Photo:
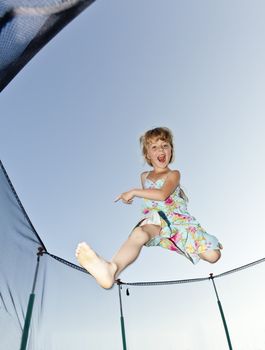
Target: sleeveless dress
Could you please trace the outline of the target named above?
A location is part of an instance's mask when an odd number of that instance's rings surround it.
[[[144,216],[142,220],[136,226],[142,226],[148,224],[153,224],[161,226],[161,230],[158,236],[154,237],[144,245],[148,247],[153,246],[159,246],[176,252],[186,257],[195,265],[200,259],[199,254],[209,250],[219,249],[223,248],[216,237],[207,233],[193,216],[191,216],[187,210],[187,201],[180,196],[180,186],[178,186],[174,192],[164,201],[156,201],[147,199],[143,199],[143,208],[142,212]],[[144,189],[160,189],[163,185],[166,179],[160,179],[155,182],[147,178],[148,174],[147,175],[144,184]]]

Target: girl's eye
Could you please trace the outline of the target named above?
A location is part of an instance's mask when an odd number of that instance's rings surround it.
[[[165,149],[169,148],[169,145],[168,144],[164,144],[163,147]]]

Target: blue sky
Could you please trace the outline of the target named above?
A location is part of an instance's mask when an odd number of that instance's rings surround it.
[[[189,210],[209,232],[217,236],[224,245],[223,257],[215,266],[202,262],[194,266],[181,257],[159,248],[145,249],[138,261],[122,274],[121,278],[126,281],[176,279],[206,276],[211,272],[216,274],[260,258],[264,256],[263,214],[264,182],[264,121],[265,43],[264,4],[260,1],[163,1],[97,1],[54,38],[18,75],[1,94],[0,135],[1,158],[34,225],[50,252],[75,262],[74,251],[78,241],[86,240],[103,256],[110,258],[140,218],[140,201],[136,199],[132,207],[112,202],[120,192],[140,185],[139,174],[148,168],[141,159],[138,138],[147,129],[162,125],[171,128],[175,137],[176,157],[172,168],[179,169],[182,175],[181,182],[190,199]],[[159,289],[148,293],[138,289],[127,300],[129,349],[139,349],[140,330],[166,327],[169,334],[157,339],[145,337],[145,349],[161,349],[161,341],[165,349],[176,349],[171,338],[179,338],[181,349],[224,349],[226,345],[217,310],[216,315],[207,309],[211,302],[216,309],[214,297],[209,287],[193,285],[183,288]],[[265,347],[259,335],[265,331],[261,324],[254,331],[251,319],[244,323],[234,300],[238,298],[235,291],[249,290],[244,283],[244,278],[251,278],[258,284],[258,268],[225,281],[217,280],[224,296],[237,349],[255,350]],[[117,291],[100,291],[90,280],[88,290],[89,300],[99,300],[109,306]],[[165,313],[165,305],[156,304],[156,300],[166,300],[172,295],[178,295],[173,314]],[[257,310],[252,319],[259,318],[260,299],[258,291],[249,292],[252,309]],[[109,324],[118,329],[118,313],[106,319],[105,333]],[[134,317],[135,304],[139,308],[144,324],[138,327],[139,314]],[[205,318],[194,318],[194,308],[205,314]],[[93,335],[100,331],[100,322],[93,324]],[[214,318],[218,330],[208,333]],[[76,345],[76,337],[69,332],[68,346],[71,338]],[[86,292],[81,288],[80,299],[85,300]],[[190,321],[188,329],[179,325]],[[264,291],[264,284],[261,280],[258,288]],[[175,320],[180,328],[177,333],[174,324]],[[215,337],[222,339],[214,346]],[[181,315],[176,311],[181,303]],[[153,314],[156,323],[151,327]],[[249,340],[255,331],[255,340]],[[92,341],[91,332],[86,341]],[[78,331],[84,336],[81,326]]]

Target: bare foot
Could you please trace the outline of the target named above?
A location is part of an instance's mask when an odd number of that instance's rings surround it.
[[[116,264],[107,262],[98,256],[89,246],[89,245],[84,242],[78,244],[76,251],[76,255],[77,259],[81,266],[83,266],[96,280],[99,285],[104,288],[108,289],[112,287],[114,283],[114,278],[117,268]]]

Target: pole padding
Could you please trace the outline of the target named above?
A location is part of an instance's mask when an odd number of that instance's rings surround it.
[[[210,275],[210,280],[211,278],[212,282],[216,296],[217,300],[218,307],[220,312],[223,324],[225,331],[227,341],[229,349],[229,350],[233,350],[231,341],[228,328],[225,317],[222,306],[221,301],[220,301],[216,286],[214,281],[214,277],[212,273]]]
[[[127,350],[126,342],[125,327],[124,319],[123,314],[122,302],[121,291],[122,287],[121,284],[122,284],[120,280],[118,278],[117,282],[119,294],[120,313],[121,333],[122,335],[122,340],[123,350]]]
[[[28,337],[30,325],[33,308],[35,296],[35,294],[30,294],[27,310],[24,326],[23,331],[21,342],[20,350],[26,350]]]

